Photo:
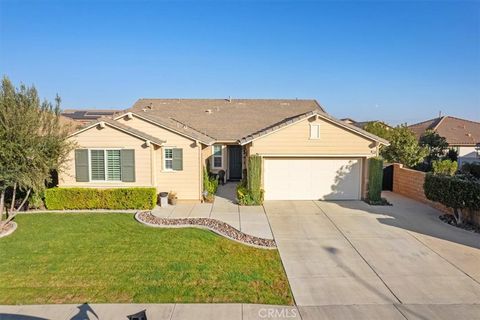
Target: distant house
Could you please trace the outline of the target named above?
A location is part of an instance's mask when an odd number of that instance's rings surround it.
[[[344,118],[340,120],[348,124],[353,125],[359,128],[364,129],[365,129],[366,125],[370,123],[377,123],[381,124],[387,128],[388,129],[392,129],[392,127],[384,122],[379,120],[361,121],[359,122],[354,120],[350,118]]]
[[[259,155],[262,159],[262,184],[266,200],[298,200],[321,199],[341,200],[360,199],[366,197],[368,178],[368,159],[378,154],[380,146],[389,144],[386,140],[330,116],[316,100],[211,99],[140,99],[129,109],[112,117],[103,117],[85,126],[71,135],[70,139],[77,143],[77,149],[70,154],[69,168],[59,176],[59,185],[63,187],[90,187],[94,188],[136,186],[154,186],[159,191],[176,191],[180,200],[201,200],[203,192],[202,174],[204,166],[214,173],[224,172],[227,180],[238,181],[244,176],[249,155]]]
[[[480,123],[474,121],[448,116],[443,116],[432,119],[408,126],[419,139],[427,130],[433,130],[446,139],[449,147],[457,150],[459,156],[458,161],[460,165],[465,162],[480,162]]]
[[[63,116],[69,118],[79,123],[84,124],[97,120],[102,117],[111,117],[115,114],[121,110],[104,109],[106,110],[87,109],[81,110],[82,109],[74,110],[65,110],[65,111],[60,114]]]

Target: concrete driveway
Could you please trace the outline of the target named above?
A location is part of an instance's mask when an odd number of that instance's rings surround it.
[[[295,299],[303,319],[316,319],[320,317],[346,319],[386,319],[419,319],[480,318],[480,236],[445,224],[438,219],[438,211],[419,203],[389,192],[386,196],[394,205],[390,207],[373,207],[359,201],[326,202],[322,201],[271,201],[264,204]]]

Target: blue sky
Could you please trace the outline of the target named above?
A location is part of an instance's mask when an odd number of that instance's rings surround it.
[[[315,98],[334,116],[360,120],[381,119],[394,124],[419,121],[434,117],[439,112],[480,121],[480,2],[413,2],[335,2],[263,1],[222,2],[74,1],[14,1],[0,0],[0,74],[7,75],[16,83],[35,84],[43,97],[53,99],[57,91],[62,98],[64,108],[128,108],[140,97],[178,98]]]

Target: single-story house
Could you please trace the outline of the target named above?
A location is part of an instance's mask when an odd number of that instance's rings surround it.
[[[98,187],[154,186],[159,191],[175,191],[180,200],[201,200],[203,191],[202,172],[207,163],[212,172],[225,171],[227,180],[240,180],[244,174],[248,155],[258,155],[262,157],[262,181],[266,200],[349,199],[360,199],[366,196],[368,170],[367,159],[378,154],[380,147],[389,143],[385,140],[330,116],[316,100],[202,99],[140,99],[129,109],[110,118],[102,118],[73,133],[69,138],[76,142],[77,146],[70,156],[70,162],[66,171],[60,174],[59,185],[63,187]]]
[[[425,121],[408,126],[414,133],[418,139],[428,130],[432,130],[445,138],[450,148],[455,149],[458,153],[458,159],[459,165],[466,162],[480,162],[480,123],[474,121],[448,116],[442,116]]]

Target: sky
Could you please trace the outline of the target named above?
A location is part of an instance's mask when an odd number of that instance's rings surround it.
[[[0,75],[8,76],[15,84],[35,85],[42,97],[52,101],[57,93],[62,97],[62,108],[127,109],[139,98],[280,98],[317,99],[328,112],[338,118],[349,117],[359,121],[379,119],[393,124],[418,122],[436,117],[440,113],[480,121],[480,1],[400,1],[351,2],[345,1],[194,1],[18,1],[0,0]]]

